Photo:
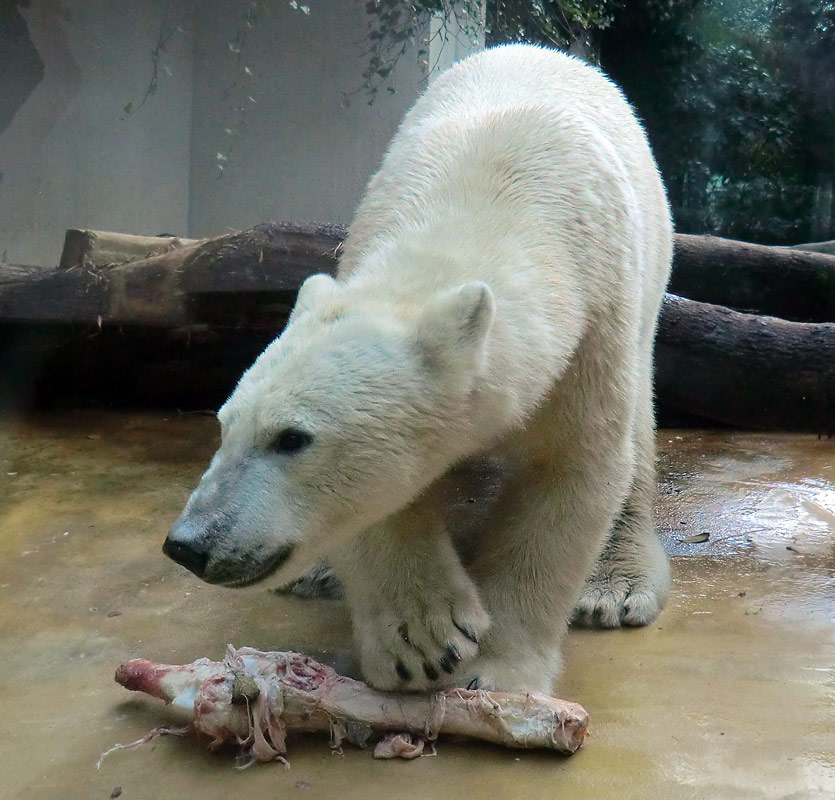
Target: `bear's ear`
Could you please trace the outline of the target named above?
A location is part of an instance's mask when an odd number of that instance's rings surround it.
[[[480,281],[474,280],[440,292],[431,298],[418,321],[417,330],[418,343],[429,361],[453,369],[463,377],[472,376],[482,370],[486,347],[487,337],[494,318],[495,306],[493,295],[488,285]]]
[[[304,281],[298,292],[295,304],[288,321],[288,325],[297,316],[303,312],[311,309],[334,295],[338,290],[338,284],[333,278],[325,274],[314,274]]]

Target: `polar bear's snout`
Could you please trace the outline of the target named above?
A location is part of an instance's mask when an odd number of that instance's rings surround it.
[[[240,587],[255,583],[276,571],[290,556],[295,548],[293,544],[285,544],[268,554],[246,552],[228,544],[232,525],[215,519],[206,524],[200,524],[185,514],[172,527],[163,545],[163,553],[177,563],[209,583]]]
[[[183,530],[175,525],[163,544],[163,553],[174,561],[192,572],[199,577],[203,577],[208,560],[208,552],[203,543],[197,539],[184,534]]]
[[[211,576],[218,572],[217,563],[220,547],[223,541],[230,537],[235,521],[234,516],[225,516],[219,513],[198,513],[186,508],[172,527],[163,545],[164,554],[199,577],[211,582],[220,582]]]
[[[220,449],[170,530],[162,548],[164,554],[208,583],[237,587],[245,586],[267,577],[283,565],[295,548],[296,538],[287,533],[293,527],[286,516],[281,513],[281,502],[267,503],[268,487],[275,484],[276,476],[264,460],[233,453],[224,452]]]

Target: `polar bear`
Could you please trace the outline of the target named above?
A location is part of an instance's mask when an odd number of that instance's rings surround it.
[[[317,274],[304,283],[285,331],[257,359],[218,414],[223,442],[164,544],[165,553],[209,582],[240,587],[327,553],[346,592],[364,678],[382,690],[424,690],[450,685],[549,692],[561,666],[560,641],[571,619],[607,627],[649,624],[664,604],[669,582],[668,563],[653,528],[654,432],[651,383],[654,331],[671,261],[671,222],[664,190],[643,130],[619,90],[598,69],[558,52],[527,45],[507,45],[473,55],[437,78],[406,116],[356,213],[334,278]],[[495,513],[481,531],[474,562],[465,569],[438,515],[437,480],[463,459],[487,452],[500,454],[510,471]]]

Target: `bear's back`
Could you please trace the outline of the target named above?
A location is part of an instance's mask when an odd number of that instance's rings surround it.
[[[561,52],[532,45],[512,44],[486,50],[459,62],[437,78],[417,101],[404,120],[403,129],[419,124],[433,117],[465,116],[489,110],[510,109],[541,105],[553,110],[579,113],[615,137],[628,130],[630,135],[642,137],[642,131],[619,88],[600,71],[581,60]]]
[[[586,261],[585,245],[569,229],[586,227],[619,215],[624,218],[611,224],[633,228],[632,240],[657,257],[648,259],[659,284],[669,256],[670,225],[665,196],[644,132],[619,89],[598,70],[577,59],[553,50],[518,43],[486,50],[459,63],[435,79],[406,116],[354,217],[340,262],[340,277],[347,277],[375,242],[394,237],[408,228],[422,225],[434,214],[441,218],[447,208],[473,203],[473,213],[485,213],[485,224],[493,227],[515,223],[533,230],[533,225],[522,221],[529,211],[554,237],[564,228],[565,239],[559,244],[578,261]],[[572,215],[578,215],[577,226],[556,224]],[[600,231],[597,240],[612,239],[612,231]],[[507,200],[502,209],[493,199],[502,194]],[[540,242],[543,248],[554,249],[554,240]],[[600,202],[609,202],[607,213],[601,213]]]

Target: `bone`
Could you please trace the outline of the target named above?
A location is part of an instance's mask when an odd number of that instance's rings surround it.
[[[298,652],[265,652],[249,647],[233,648],[230,644],[223,662],[202,658],[188,665],[168,665],[137,658],[120,665],[115,680],[127,689],[143,692],[168,703],[183,717],[187,730],[208,739],[212,751],[228,744],[240,748],[244,766],[257,761],[285,760],[287,736],[303,732],[328,732],[335,750],[345,742],[364,747],[377,742],[376,758],[412,758],[421,753],[428,742],[431,746],[439,735],[452,735],[480,740],[512,748],[544,749],[570,755],[582,745],[588,730],[588,714],[580,705],[537,693],[509,693],[480,690],[452,689],[431,694],[381,693],[363,683],[337,674],[332,668]],[[162,727],[148,735],[183,732]]]

